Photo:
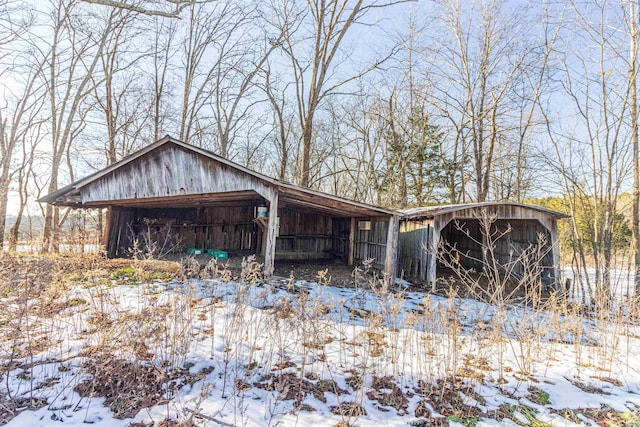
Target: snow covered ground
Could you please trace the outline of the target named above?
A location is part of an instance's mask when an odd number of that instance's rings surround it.
[[[60,252],[77,253],[77,254],[84,253],[95,253],[99,252],[101,248],[101,244],[60,244],[59,249]],[[21,244],[17,245],[15,251],[19,253],[38,253],[41,248],[41,244],[39,241],[38,243],[26,244]],[[6,245],[3,249],[5,252],[9,252],[9,249]]]
[[[611,283],[610,281],[611,294],[618,299],[626,299],[635,295],[634,286],[635,275],[631,263],[624,263],[627,265],[618,265],[612,268],[610,272]],[[571,294],[576,301],[582,301],[583,289],[579,282],[574,276],[581,274],[583,278],[584,293],[588,297],[584,300],[588,301],[589,292],[589,288],[594,288],[597,274],[593,267],[589,267],[580,273],[576,272],[570,266],[565,266],[562,270],[563,277],[571,280],[573,289]]]
[[[284,425],[313,426],[356,425],[536,425],[640,425],[640,329],[622,315],[604,318],[584,314],[573,304],[534,309],[520,305],[493,305],[471,300],[395,290],[338,288],[316,283],[280,280],[266,283],[250,280],[227,281],[220,279],[128,284],[126,280],[92,286],[83,283],[50,300],[48,308],[38,300],[0,300],[12,315],[1,317],[0,370],[0,410],[10,426],[69,425],[125,426],[132,425]]]

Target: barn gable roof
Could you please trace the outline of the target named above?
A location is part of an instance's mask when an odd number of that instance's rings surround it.
[[[167,135],[161,139],[133,153],[119,161],[39,199],[38,202],[48,203],[62,206],[89,207],[82,201],[81,192],[92,185],[96,185],[98,181],[122,170],[128,165],[161,148],[171,144],[191,153],[199,155],[232,169],[236,173],[245,174],[267,186],[278,190],[280,194],[294,205],[319,209],[329,212],[347,214],[351,209],[354,215],[397,215],[398,212],[388,209],[362,203],[307,188],[297,186],[293,184],[275,179],[247,168],[204,149],[177,140]]]
[[[556,219],[568,218],[568,215],[539,206],[512,202],[490,202],[444,205],[413,208],[397,211],[351,200],[312,189],[302,187],[264,175],[220,156],[210,151],[182,142],[167,135],[159,140],[127,156],[113,164],[57,190],[39,199],[38,202],[56,205],[76,207],[106,206],[111,200],[106,200],[101,205],[96,203],[90,204],[84,204],[80,193],[102,179],[114,174],[151,153],[171,144],[188,152],[214,161],[231,169],[236,173],[245,174],[269,187],[277,190],[281,196],[292,205],[322,210],[328,213],[339,214],[343,216],[361,216],[396,215],[406,220],[417,219],[427,219],[442,215],[470,209],[490,208],[500,206],[514,206],[529,209],[550,215]],[[193,201],[195,195],[189,200]],[[141,201],[145,199],[135,199]]]
[[[569,215],[540,206],[514,202],[481,202],[479,203],[474,203],[456,204],[421,207],[406,209],[401,211],[401,219],[429,219],[441,215],[472,209],[489,209],[493,207],[512,206],[529,209],[550,215],[558,219],[565,218],[569,218]]]

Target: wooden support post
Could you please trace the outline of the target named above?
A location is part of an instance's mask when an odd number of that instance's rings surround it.
[[[436,292],[436,280],[437,258],[438,246],[440,238],[441,230],[438,222],[434,220],[431,230],[430,237],[427,248],[428,252],[427,282],[431,285],[432,292]]]
[[[551,248],[552,258],[552,272],[553,276],[551,285],[556,291],[563,292],[564,288],[563,283],[561,283],[562,277],[560,263],[560,252],[558,237],[557,220],[552,218],[537,218],[538,222],[549,232],[550,238],[550,242],[548,242]]]
[[[399,217],[395,215],[389,217],[387,236],[385,266],[385,275],[390,285],[393,285],[395,282],[397,266],[398,242],[399,232]]]
[[[348,265],[354,265],[355,255],[355,246],[356,224],[356,218],[352,216],[350,223],[350,229],[348,249]]]
[[[558,237],[557,220],[553,219],[555,220],[551,220],[550,229],[551,246],[553,262],[554,285],[557,291],[564,291],[564,287],[561,282],[562,278],[560,262],[560,250],[559,246]]]
[[[481,235],[481,242],[482,262],[483,268],[489,267],[489,261],[487,256],[489,251],[488,242],[488,233],[491,233],[490,229],[491,225],[489,225],[489,229],[486,229],[482,219],[480,219],[479,224]]]
[[[267,277],[273,275],[275,264],[275,257],[278,219],[278,191],[274,189],[274,193],[270,200],[268,220],[268,226],[264,237],[266,241],[264,255],[265,256],[264,273]]]
[[[112,222],[112,206],[108,206],[106,211],[102,242],[105,253],[108,258],[112,255],[109,252],[109,241],[111,232]]]
[[[420,233],[419,251],[420,255],[419,272],[419,276],[420,280],[425,281],[427,278],[427,274],[429,270],[429,262],[430,258],[429,256],[430,252],[429,248],[430,244],[430,237],[433,230],[432,224],[433,223],[429,222],[426,227],[425,231]]]
[[[195,234],[194,238],[195,248],[202,247],[205,251],[210,248],[208,248],[204,241],[204,230],[205,226],[199,225],[207,222],[203,216],[204,212],[204,208],[198,207],[196,210],[196,223],[197,225],[194,230]]]

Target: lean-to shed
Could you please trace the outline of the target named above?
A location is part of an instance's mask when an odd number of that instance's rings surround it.
[[[436,277],[444,267],[439,261],[442,251],[457,252],[462,267],[481,270],[484,257],[482,247],[485,243],[487,232],[483,233],[482,218],[490,218],[492,222],[490,234],[495,232],[502,237],[492,242],[495,246],[494,255],[498,262],[505,264],[517,257],[519,253],[533,245],[544,245],[538,253],[542,255],[541,263],[542,281],[548,284],[553,284],[560,279],[557,219],[568,217],[564,214],[538,206],[506,202],[475,203],[417,208],[404,210],[400,220],[399,251],[399,272],[410,280],[435,286]],[[521,265],[514,265],[512,270],[516,273],[525,267]],[[510,231],[503,235],[506,230]]]
[[[228,160],[213,153],[167,136],[116,163],[44,197],[38,201],[55,205],[79,208],[107,208],[104,244],[109,257],[126,256],[136,234],[150,224],[154,227],[170,227],[171,233],[186,247],[224,250],[233,255],[258,254],[264,257],[266,273],[271,273],[277,260],[342,258],[348,265],[369,258],[390,277],[395,277],[399,213],[391,210],[349,200],[274,179]],[[259,207],[262,213],[266,206],[267,216],[258,215]]]

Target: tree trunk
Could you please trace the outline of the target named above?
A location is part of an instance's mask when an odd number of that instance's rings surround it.
[[[16,220],[9,232],[9,251],[16,251],[17,247],[17,243],[19,238],[19,231],[21,224],[22,217],[26,203],[26,202],[22,196],[21,197],[20,205],[17,214]]]
[[[8,199],[8,193],[10,180],[8,174],[8,165],[2,168],[2,173],[0,176],[0,252],[3,248],[4,244],[4,236],[6,224],[6,218]]]
[[[310,175],[310,165],[312,142],[313,114],[313,110],[310,110],[304,125],[302,139],[303,145],[302,160],[302,164],[300,184],[303,187],[309,187]]]
[[[0,190],[0,252],[4,246],[4,236],[6,225],[6,219],[8,200],[9,187],[10,183],[9,170],[11,166],[11,161],[13,153],[15,138],[8,137],[7,132],[7,119],[3,117],[1,109],[0,112]]]
[[[632,228],[634,257],[635,273],[634,282],[636,295],[640,294],[640,178],[638,120],[637,99],[637,86],[636,82],[637,74],[637,34],[636,21],[635,0],[630,0],[630,65],[629,69],[630,73],[630,98],[631,122],[633,162],[633,183],[632,206]]]

